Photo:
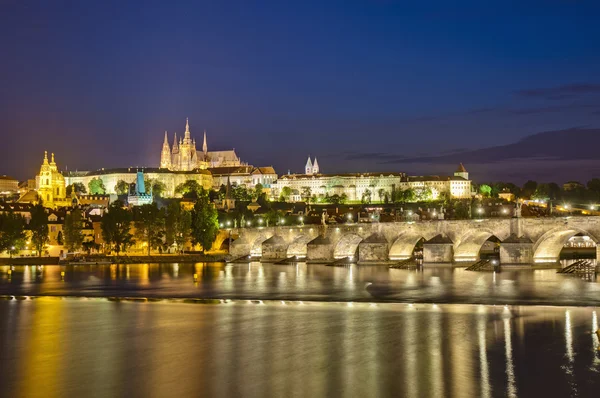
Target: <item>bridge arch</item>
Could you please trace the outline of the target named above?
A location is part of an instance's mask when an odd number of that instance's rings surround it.
[[[315,238],[309,235],[300,235],[293,240],[289,245],[287,251],[287,256],[290,257],[295,256],[298,258],[303,258],[307,257],[308,245],[309,242]]]
[[[594,235],[582,229],[571,226],[561,226],[551,230],[542,235],[535,243],[533,247],[533,259],[534,263],[553,262],[557,262],[560,257],[560,253],[567,241],[572,237],[578,234],[589,236],[594,242],[597,245],[599,241]]]
[[[471,261],[477,261],[482,247],[486,241],[492,237],[496,236],[490,229],[478,229],[476,230],[470,231],[465,234],[458,243],[454,250],[454,260],[458,262]]]
[[[339,259],[348,257],[352,258],[356,258],[358,250],[359,243],[364,239],[356,234],[347,234],[340,239],[335,246],[334,251],[334,259]]]
[[[417,233],[413,232],[409,232],[399,236],[394,242],[390,248],[389,257],[390,260],[402,260],[407,259],[413,256],[413,252],[415,248],[419,241],[423,239],[426,240],[426,237],[422,234]]]
[[[250,255],[253,257],[261,257],[262,255],[262,246],[263,242],[267,240],[269,237],[265,235],[261,234],[259,237],[255,238],[251,245],[250,250]]]

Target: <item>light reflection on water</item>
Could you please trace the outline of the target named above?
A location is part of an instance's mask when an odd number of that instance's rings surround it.
[[[145,303],[82,299],[39,298],[34,300],[0,300],[0,395],[38,397],[125,396],[139,397],[186,396],[398,396],[421,397],[466,396],[596,396],[600,382],[598,371],[598,341],[589,335],[598,324],[596,308],[522,307],[414,304],[326,303],[307,303],[272,301],[236,301],[228,304],[202,305],[167,302]]]
[[[513,270],[506,268],[499,272],[471,272],[461,268],[427,266],[414,270],[390,269],[384,266],[364,266],[350,265],[335,267],[301,263],[283,265],[253,262],[249,264],[202,263],[192,264],[149,264],[93,266],[15,266],[8,275],[9,266],[0,266],[0,295],[47,295],[201,297],[252,299],[259,298],[278,300],[372,301],[509,304],[600,305],[600,281],[583,279],[573,275],[559,275],[555,269]]]

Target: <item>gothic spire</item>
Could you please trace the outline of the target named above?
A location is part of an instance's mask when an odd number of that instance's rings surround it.
[[[164,141],[164,145],[162,146],[167,145],[168,147],[168,144],[167,131],[165,131]]]
[[[311,160],[309,155],[305,168],[305,174],[312,174],[312,170],[313,168]]]
[[[44,158],[43,162],[44,164],[48,164],[48,162],[47,151],[44,151]]]
[[[207,154],[207,145],[206,130],[204,130],[204,136],[202,150],[205,155]]]
[[[318,162],[316,157],[315,157],[312,168],[312,173],[314,174],[318,174],[319,172],[319,167]]]
[[[172,149],[173,154],[174,153],[178,152],[178,144],[177,135],[175,131],[174,136],[174,141]]]
[[[190,135],[189,120],[190,119],[186,118],[186,128],[184,136],[184,141],[188,142],[189,139],[190,141]]]

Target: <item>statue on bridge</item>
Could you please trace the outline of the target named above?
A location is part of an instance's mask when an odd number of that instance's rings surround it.
[[[521,218],[522,215],[521,212],[522,203],[517,200],[515,208],[515,214],[514,216],[518,218]]]
[[[245,215],[242,214],[240,224],[241,228],[245,228],[246,224],[245,223]]]
[[[327,214],[325,210],[323,213],[322,211],[322,215],[321,220],[322,225],[326,225],[327,224],[326,220],[327,222]]]

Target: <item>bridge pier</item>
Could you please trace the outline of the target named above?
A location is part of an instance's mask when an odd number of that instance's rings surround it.
[[[441,234],[423,243],[423,263],[451,263],[453,260],[453,241],[448,237],[442,236]]]
[[[278,235],[275,235],[270,238],[266,240],[262,243],[262,252],[261,261],[279,260],[287,258],[287,253],[288,245],[284,239],[284,238]]]
[[[334,250],[333,244],[329,238],[321,236],[319,236],[307,244],[307,254],[306,259],[307,263],[315,263],[330,262],[334,260],[333,254]]]
[[[513,234],[500,243],[500,263],[503,265],[530,265],[533,261],[533,242],[529,238],[522,236],[523,237],[518,237]]]
[[[389,246],[387,241],[383,235],[377,234],[372,234],[372,235],[360,242],[358,247],[359,255],[359,263],[380,263],[388,261]]]

